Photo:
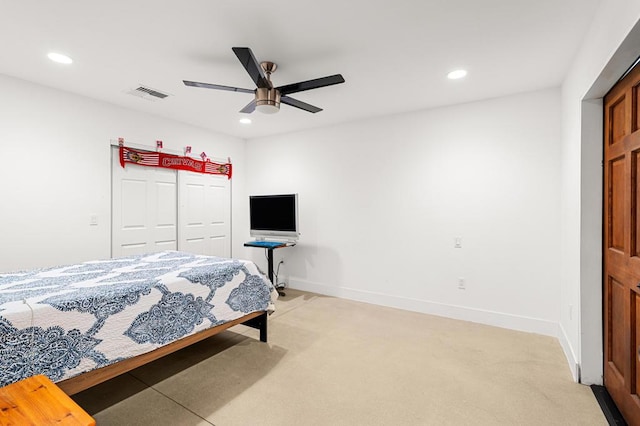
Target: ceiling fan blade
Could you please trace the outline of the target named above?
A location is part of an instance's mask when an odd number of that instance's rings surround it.
[[[344,83],[345,81],[341,74],[338,74],[330,76],[315,79],[297,83],[290,84],[283,86],[277,88],[283,96],[284,95],[324,87],[337,84]]]
[[[242,47],[233,47],[232,49],[258,88],[273,88],[270,82],[267,78],[261,66],[256,59],[250,48]]]
[[[254,93],[254,90],[247,89],[227,86],[213,84],[188,81],[183,80],[183,83],[188,86],[195,87],[213,89],[238,92],[247,93]]]
[[[252,100],[252,101],[239,111],[239,112],[244,113],[251,113],[255,110],[256,104],[256,99]]]
[[[287,96],[281,95],[280,102],[312,113],[316,113],[322,111],[322,108],[317,107],[298,100]]]

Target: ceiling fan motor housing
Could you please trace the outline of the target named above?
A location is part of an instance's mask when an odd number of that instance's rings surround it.
[[[279,90],[275,88],[257,88],[255,96],[256,102],[256,109],[262,112],[267,113],[274,113],[278,111],[280,107],[280,103],[281,97]]]

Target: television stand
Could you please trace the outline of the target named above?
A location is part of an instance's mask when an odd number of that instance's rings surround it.
[[[274,276],[273,265],[273,250],[286,247],[290,247],[295,246],[296,243],[286,242],[278,242],[259,240],[244,243],[244,246],[247,247],[266,248],[268,255],[267,254],[268,262],[268,276],[270,281],[271,281],[279,295],[283,297],[287,295],[283,291],[278,288],[278,282],[274,283],[273,276]]]

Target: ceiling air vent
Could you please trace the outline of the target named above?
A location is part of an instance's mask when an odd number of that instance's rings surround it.
[[[149,100],[154,101],[167,98],[170,95],[151,88],[147,86],[140,85],[140,86],[127,92],[126,93]]]

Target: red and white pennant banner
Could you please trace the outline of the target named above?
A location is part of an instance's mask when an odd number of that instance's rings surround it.
[[[145,166],[165,168],[183,170],[208,174],[224,175],[231,180],[232,172],[232,163],[217,163],[209,161],[201,161],[190,157],[167,154],[161,152],[157,152],[138,150],[126,147],[120,142],[119,147],[120,164],[124,168],[126,163],[132,163]]]

